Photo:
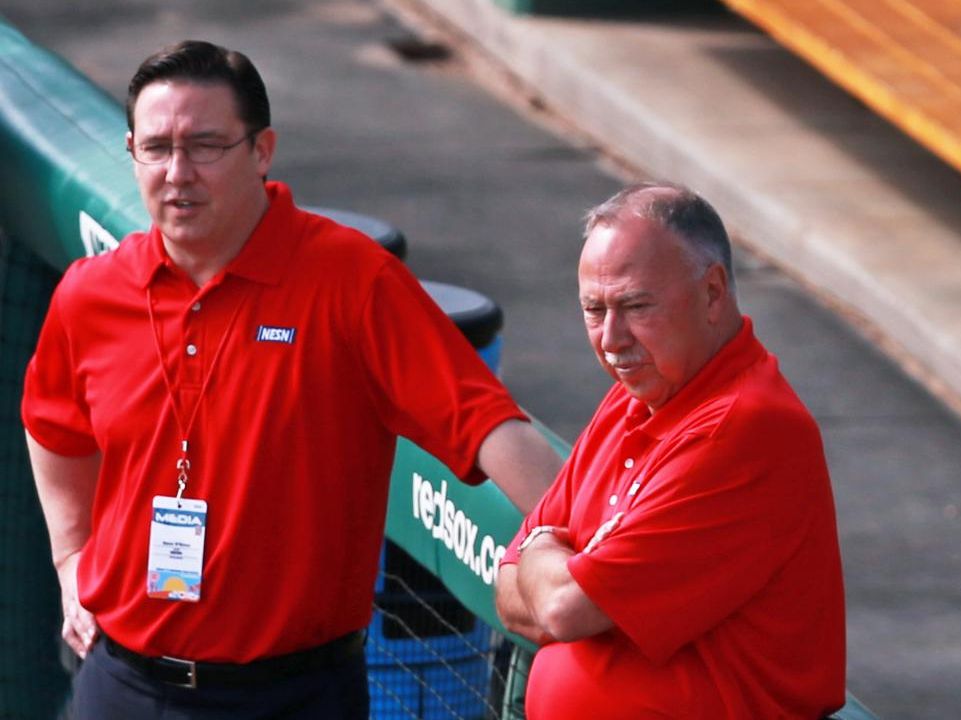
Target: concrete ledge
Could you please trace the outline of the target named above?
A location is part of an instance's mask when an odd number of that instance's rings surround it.
[[[865,109],[767,37],[733,16],[716,13],[696,21],[659,16],[628,22],[512,15],[488,0],[412,0],[468,36],[539,94],[549,105],[643,172],[690,185],[714,202],[736,236],[866,322],[884,346],[950,404],[961,397],[961,225],[961,176]]]

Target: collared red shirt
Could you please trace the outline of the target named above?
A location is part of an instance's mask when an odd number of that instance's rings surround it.
[[[296,208],[286,185],[270,182],[270,208],[235,260],[201,289],[168,259],[157,230],[129,235],[115,252],[73,263],[58,286],[26,376],[22,415],[26,428],[41,445],[58,454],[75,457],[99,451],[103,458],[94,502],[92,534],[84,550],[78,573],[81,601],[111,638],[140,653],[236,663],[315,646],[369,623],[396,435],[404,435],[444,462],[463,480],[481,481],[474,459],[483,440],[500,422],[525,417],[465,339],[399,261],[362,234]],[[146,593],[148,536],[153,496],[176,494],[181,431],[196,408],[196,419],[189,435],[190,472],[185,496],[208,501],[208,518],[201,600],[197,603],[150,599]],[[158,343],[183,423],[178,423],[159,362]]]
[[[820,718],[844,704],[845,646],[843,586],[832,493],[818,427],[778,370],[776,359],[756,340],[748,317],[738,334],[654,416],[618,384],[608,393],[549,492],[525,521],[504,559],[516,563],[516,546],[535,525],[569,526],[575,554],[567,563],[574,580],[615,624],[613,630],[579,641],[546,645],[536,655],[526,697],[529,720],[681,718],[690,719]],[[619,512],[626,513],[619,526],[589,554],[581,552],[600,525]]]

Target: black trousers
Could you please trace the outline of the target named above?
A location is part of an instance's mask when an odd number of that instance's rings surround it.
[[[307,672],[303,675],[266,684],[225,688],[216,687],[191,689],[171,686],[148,677],[107,652],[103,642],[98,642],[87,656],[74,680],[73,695],[64,717],[68,720],[303,720],[318,718],[326,720],[368,720],[369,702],[365,657],[362,652],[335,665]]]

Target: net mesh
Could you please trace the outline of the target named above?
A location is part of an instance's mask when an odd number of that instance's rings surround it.
[[[484,720],[522,718],[518,708],[511,709],[511,689],[521,687],[526,681],[526,670],[522,665],[523,657],[509,640],[472,615],[437,579],[394,543],[387,541],[375,605],[375,616],[368,635],[368,671],[371,693],[371,717],[391,720],[413,718],[428,720]]]
[[[58,660],[60,619],[58,583],[51,564],[46,530],[30,471],[19,412],[23,373],[34,346],[51,294],[60,275],[20,244],[9,239],[0,231],[0,601],[0,717],[22,720],[45,719],[54,716],[68,684],[67,675]]]

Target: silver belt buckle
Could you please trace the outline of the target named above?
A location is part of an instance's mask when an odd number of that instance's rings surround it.
[[[187,676],[187,681],[183,683],[173,682],[167,683],[173,686],[195,689],[197,688],[197,683],[196,662],[168,656],[162,656],[162,660],[166,662],[185,669]]]

